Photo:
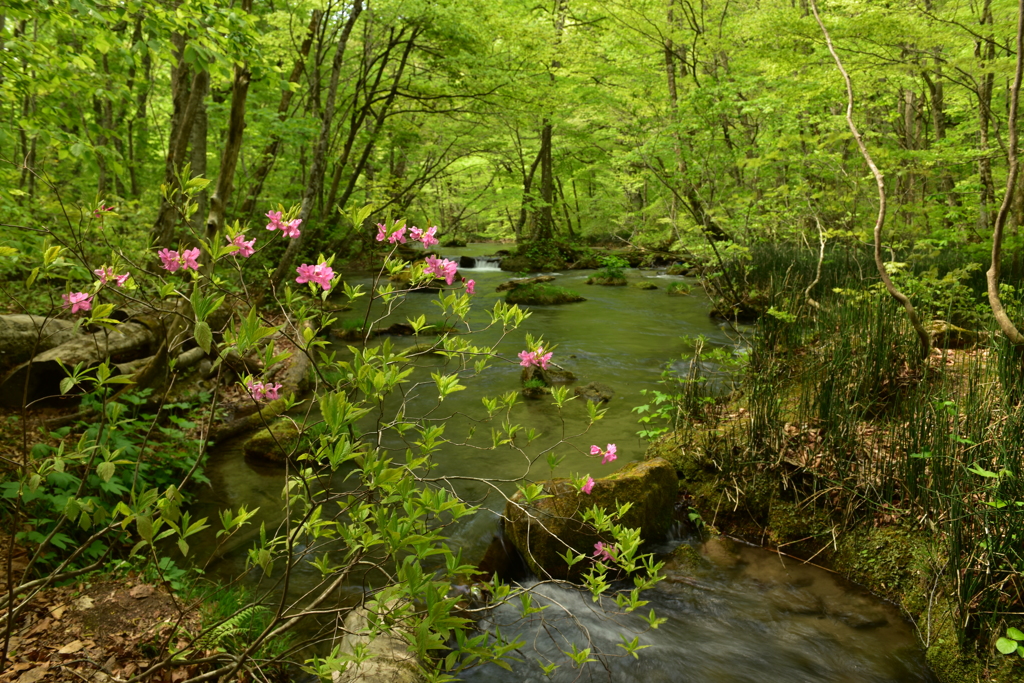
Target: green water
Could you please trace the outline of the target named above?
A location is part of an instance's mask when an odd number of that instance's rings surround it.
[[[743,346],[742,334],[709,318],[710,303],[698,286],[689,297],[668,296],[666,286],[683,278],[636,270],[626,272],[631,282],[645,279],[659,286],[659,290],[584,285],[589,272],[562,272],[555,284],[581,292],[588,301],[560,306],[535,307],[521,328],[501,339],[501,329],[484,330],[473,336],[474,345],[498,344],[499,361],[463,383],[470,387],[439,403],[430,372],[454,372],[455,364],[433,355],[419,356],[406,393],[407,416],[444,424],[447,443],[436,456],[435,477],[466,477],[450,483],[461,495],[485,509],[468,523],[452,530],[452,540],[471,561],[479,558],[497,531],[497,518],[517,479],[544,480],[552,475],[545,460],[550,452],[563,457],[553,475],[607,475],[626,462],[642,459],[647,444],[638,438],[634,406],[648,402],[640,391],[656,389],[667,363],[684,372],[692,345],[685,339],[703,335],[709,345],[737,350]],[[652,635],[655,645],[638,660],[612,657],[580,680],[757,681],[932,681],[912,631],[892,608],[826,576],[808,575],[806,568],[767,571],[779,558],[756,549],[742,549],[725,565],[709,563],[696,576],[669,568],[669,579],[648,597],[670,621]],[[571,400],[560,414],[549,398],[521,402],[512,412],[511,421],[538,430],[543,435],[527,447],[490,449],[490,427],[480,398],[520,390],[519,358],[526,332],[543,336],[555,362],[577,376],[576,386],[596,381],[615,389],[605,418],[589,426],[583,399]],[[236,442],[216,448],[207,469],[213,488],[193,514],[213,517],[221,506],[261,507],[254,529],[263,521],[271,531],[280,523],[283,469],[245,460]],[[245,548],[252,540],[242,537],[214,550],[215,542],[206,542],[210,576],[229,579],[242,575],[255,585],[262,580],[257,570],[245,573]],[[630,622],[610,624],[571,588],[545,587],[551,601],[574,606],[572,622],[579,618],[591,635],[618,640],[617,632]],[[462,270],[477,283],[470,328],[482,329],[489,320],[484,313],[502,296],[494,288],[511,276],[495,269]],[[399,308],[387,315],[376,305],[369,314],[375,328],[424,314],[429,321],[440,317],[435,294],[407,294]],[[523,655],[530,661],[548,649],[582,641],[568,629],[565,642],[544,643],[545,625],[531,622],[516,625],[537,649]],[[510,673],[494,670],[477,673],[475,681],[545,681],[538,668],[526,665]],[[297,594],[318,584],[320,574],[301,564],[290,575],[290,592]],[[607,466],[588,454],[590,445],[617,444],[619,461]],[[886,613],[882,620],[853,627],[839,615],[842,611]],[[380,445],[402,459],[406,445],[393,432],[380,435]],[[491,253],[494,245],[472,245],[468,248],[443,250],[448,257]],[[391,341],[400,346],[433,340],[397,336]],[[349,284],[371,285],[371,273],[347,278]],[[362,589],[357,585],[346,587],[347,600],[356,601]],[[344,319],[363,320],[364,308],[342,314]],[[498,480],[497,490],[472,478]],[[339,342],[335,347],[343,357],[350,342]],[[555,680],[577,680],[565,669]],[[500,610],[492,616],[496,624],[504,617]],[[791,608],[811,602],[815,609]]]

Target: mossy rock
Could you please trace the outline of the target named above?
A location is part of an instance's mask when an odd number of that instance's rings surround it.
[[[302,436],[293,421],[287,419],[272,423],[268,428],[261,429],[246,440],[243,446],[243,451],[246,457],[277,463],[283,463],[299,443]]]
[[[523,368],[521,375],[521,381],[525,388],[528,384],[541,385],[548,387],[558,384],[565,384],[570,383],[576,380],[576,376],[570,371],[549,363],[549,367],[545,369],[533,365]]]
[[[506,298],[506,302],[510,304],[527,305],[558,305],[586,301],[584,297],[572,290],[545,284],[535,284],[518,287],[510,291]]]
[[[933,320],[926,325],[926,329],[931,337],[932,343],[936,348],[951,349],[961,349],[971,347],[977,344],[979,340],[979,336],[977,332],[959,327],[942,320]]]
[[[576,581],[589,569],[590,561],[579,562],[570,567],[563,558],[567,546],[588,557],[592,555],[595,543],[612,541],[599,535],[580,518],[583,510],[595,505],[607,511],[614,511],[619,503],[631,502],[632,506],[619,522],[624,527],[639,529],[642,539],[647,542],[661,540],[671,527],[678,488],[678,481],[673,466],[662,458],[629,464],[609,476],[596,480],[591,495],[583,494],[569,480],[561,479],[540,482],[544,492],[551,496],[525,505],[521,492],[515,494],[505,508],[505,533],[522,554],[531,570],[539,577]]]
[[[598,404],[609,402],[614,395],[615,390],[609,386],[601,383],[592,382],[582,387],[577,387],[574,391],[574,395],[588,401]]]
[[[510,280],[500,284],[496,288],[495,292],[500,292],[512,290],[522,286],[551,282],[557,279],[553,276],[549,275],[543,275],[530,278],[522,278]]]
[[[682,263],[684,264],[674,264],[669,266],[665,271],[667,275],[682,276],[689,275],[694,268],[688,264]]]
[[[640,281],[632,284],[632,286],[638,289],[647,291],[656,290],[660,288],[655,284],[647,281]]]
[[[451,237],[439,243],[441,247],[452,248],[459,248],[467,246],[467,240],[457,237]]]
[[[597,275],[589,277],[586,281],[587,286],[588,285],[619,286],[626,286],[628,283],[625,277],[617,277],[595,276]]]
[[[502,270],[514,272],[539,272],[596,267],[597,263],[595,257],[589,249],[583,249],[571,244],[555,240],[545,240],[521,244],[514,253],[502,260],[500,266]]]

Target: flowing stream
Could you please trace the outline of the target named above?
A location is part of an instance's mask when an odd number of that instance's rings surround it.
[[[499,479],[549,479],[548,450],[562,458],[552,474],[605,476],[624,463],[642,459],[647,443],[637,438],[637,416],[630,408],[650,401],[640,392],[656,389],[667,363],[684,373],[693,344],[686,338],[705,337],[709,346],[737,349],[744,343],[738,331],[709,319],[710,303],[698,286],[689,296],[668,296],[666,286],[683,278],[646,270],[628,272],[629,281],[648,280],[659,290],[584,285],[589,272],[569,271],[559,275],[555,284],[581,292],[588,301],[560,306],[534,307],[523,326],[503,339],[499,328],[474,334],[473,344],[500,342],[496,351],[507,362],[495,362],[438,405],[430,374],[446,363],[440,356],[421,356],[410,381],[430,384],[407,395],[407,415],[443,422],[450,442],[438,455],[435,474]],[[640,657],[605,657],[580,671],[564,666],[546,679],[534,661],[554,661],[558,651],[592,642],[604,652],[618,652],[619,634],[641,629],[642,622],[630,617],[609,621],[587,595],[565,588],[542,585],[540,592],[554,606],[540,618],[516,623],[510,606],[493,611],[489,625],[502,624],[502,633],[518,631],[529,644],[511,673],[492,667],[477,670],[468,677],[477,681],[708,681],[812,681],[831,682],[934,681],[912,629],[893,607],[821,570],[754,548],[719,543],[710,547],[697,546],[700,562],[669,561],[665,581],[644,596],[667,622],[644,637]],[[568,402],[561,417],[549,398],[519,402],[511,420],[543,434],[522,453],[508,449],[488,450],[491,424],[473,422],[486,416],[479,398],[521,389],[518,357],[526,332],[542,336],[556,363],[577,375],[577,387],[596,381],[615,389],[605,418],[588,427],[582,398]],[[270,532],[281,519],[282,469],[245,460],[237,443],[228,443],[214,450],[206,471],[213,485],[204,500],[193,506],[193,516],[216,518],[217,509],[242,506],[261,508],[253,528],[264,522]],[[478,560],[497,533],[497,519],[505,500],[478,481],[462,481],[457,492],[485,508],[453,534],[466,559]],[[460,268],[460,274],[477,281],[471,327],[478,330],[487,324],[486,312],[502,296],[494,288],[511,277],[486,260],[477,260],[474,268]],[[435,294],[412,293],[389,317],[376,305],[369,318],[380,328],[424,314],[428,321],[440,320]],[[218,548],[207,574],[228,580],[245,573],[245,549],[252,539],[242,537]],[[619,462],[604,466],[589,456],[590,444],[618,445]],[[476,257],[494,252],[494,244],[441,250],[447,258]],[[296,592],[313,585],[320,573],[300,568],[291,578]],[[363,320],[361,300],[341,320]],[[403,346],[434,338],[393,337],[393,343]],[[372,285],[372,274],[347,278],[348,284]],[[659,549],[666,554],[689,539],[677,539]],[[385,436],[381,446],[405,449]],[[211,539],[205,544],[208,555],[217,544]],[[342,356],[350,342],[335,345]],[[559,611],[567,606],[572,618]]]

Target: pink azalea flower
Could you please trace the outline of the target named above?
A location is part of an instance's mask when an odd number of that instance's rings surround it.
[[[600,561],[610,561],[614,559],[615,548],[613,544],[604,544],[603,542],[599,542],[594,545],[595,549],[593,556]]]
[[[246,381],[246,388],[255,401],[259,401],[263,399],[264,393],[264,384],[261,382],[255,382],[251,379]]]
[[[585,494],[591,494],[595,484],[595,480],[588,475],[587,481],[583,485],[580,490]]]
[[[164,249],[159,250],[158,255],[162,262],[162,267],[170,272],[176,272],[181,266],[179,253],[175,250]]]
[[[415,226],[410,229],[410,237],[412,240],[419,241],[421,240],[424,233],[423,230]]]
[[[534,364],[535,354],[529,352],[525,350],[519,353],[518,356],[521,360],[520,365],[523,367],[529,367]]]
[[[447,285],[451,285],[458,268],[458,264],[447,259],[440,260],[432,256],[426,259],[426,265],[424,272],[432,274],[436,277],[445,279]]]
[[[285,236],[293,239],[299,237],[301,234],[297,227],[302,223],[302,219],[297,218],[281,226],[281,231]]]
[[[419,238],[425,248],[435,244],[438,244],[438,240],[435,236],[438,227],[434,226],[429,228],[426,232],[422,232]]]
[[[296,269],[298,276],[295,281],[299,284],[303,284],[309,282],[313,282],[320,285],[325,290],[331,289],[331,281],[335,275],[332,268],[325,264],[321,263],[314,266],[312,265],[303,264]]]
[[[473,295],[475,292],[475,282],[473,279],[465,280],[465,287],[468,294]],[[549,356],[550,358],[550,353]]]
[[[276,400],[279,398],[278,391],[283,385],[279,383],[277,384],[265,383],[263,387],[264,398],[271,400]]]
[[[388,238],[388,241],[392,244],[399,242],[403,243],[407,242],[404,236],[406,229],[404,226],[394,231]]]
[[[386,225],[379,223],[377,225],[378,232],[376,237],[376,241],[384,241],[387,237],[387,230]]]
[[[199,264],[197,260],[201,253],[199,248],[194,248],[192,249],[183,251],[181,255],[182,263],[183,268],[187,270],[190,269],[198,271],[199,269]]]
[[[107,284],[108,280],[113,280],[118,287],[122,287],[130,276],[130,273],[126,273],[122,275],[117,275],[112,267],[103,266],[99,269],[92,271],[100,278],[101,284]]]
[[[63,307],[66,308],[71,307],[71,314],[76,314],[80,311],[86,311],[91,310],[92,296],[84,292],[74,292],[69,294],[67,293],[63,294],[62,298],[64,302]]]
[[[266,227],[266,229],[271,231],[279,229],[284,229],[284,225],[282,222],[282,212],[278,211],[269,211],[266,215],[270,221]]]
[[[247,241],[245,241],[245,234],[240,234],[229,240],[229,244],[238,247],[238,248],[235,254],[244,258],[250,257],[254,252],[254,247],[255,239]]]
[[[543,347],[539,347],[535,355],[536,363],[539,364],[542,369],[546,370],[549,362],[554,352],[550,352],[546,354],[543,353]]]
[[[591,445],[591,455],[602,455],[602,464],[607,464],[617,459],[617,448],[615,444],[608,444],[607,449],[603,450],[598,445]]]

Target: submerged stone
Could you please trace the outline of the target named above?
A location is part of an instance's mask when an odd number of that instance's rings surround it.
[[[595,382],[591,382],[585,386],[575,388],[574,395],[594,403],[605,403],[611,400],[615,392],[614,389],[607,385]]]
[[[511,498],[505,509],[505,532],[523,556],[530,570],[540,577],[576,581],[591,565],[591,560],[580,561],[570,567],[563,557],[568,548],[591,559],[595,543],[612,541],[597,534],[594,529],[582,521],[581,512],[594,505],[612,513],[620,503],[630,502],[632,506],[619,522],[623,527],[639,528],[642,539],[647,542],[661,540],[672,525],[678,482],[673,465],[659,458],[653,460],[631,463],[609,476],[596,480],[591,494],[582,494],[569,480],[559,479],[542,482],[544,493],[551,496],[526,505],[520,492]]]
[[[276,463],[283,463],[300,439],[300,432],[294,423],[289,419],[272,423],[269,428],[265,428],[257,432],[247,439],[243,446],[245,456]]]

